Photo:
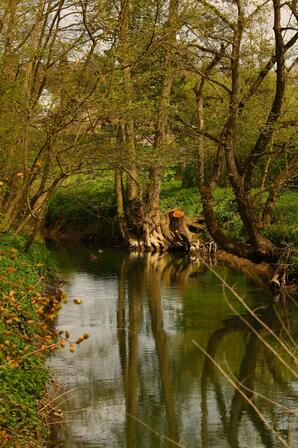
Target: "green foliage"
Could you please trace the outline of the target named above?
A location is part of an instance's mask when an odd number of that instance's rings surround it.
[[[29,445],[38,447],[40,442],[46,435],[46,428],[40,418],[38,411],[38,403],[44,392],[49,375],[44,363],[44,344],[51,344],[55,338],[49,329],[46,317],[50,320],[54,315],[50,303],[54,304],[54,298],[44,292],[48,284],[53,282],[53,274],[49,275],[49,265],[53,269],[54,265],[46,248],[41,243],[34,243],[29,253],[24,253],[23,249],[26,239],[2,235],[0,246],[0,282],[1,286],[0,309],[0,441],[5,447],[26,446],[29,437],[35,439],[35,444]]]
[[[288,226],[284,224],[275,223],[266,228],[263,233],[267,237],[274,243],[278,246],[285,245],[283,244],[288,244],[292,246],[298,247],[298,225]]]
[[[182,210],[189,216],[202,215],[203,213],[200,196],[197,187],[185,188],[181,188],[181,181],[175,180],[171,180],[164,183],[161,190],[161,207],[162,211],[166,211],[176,207]],[[213,201],[217,217],[220,223],[222,223],[226,231],[232,236],[238,239],[242,238],[241,237],[242,224],[237,211],[237,206],[231,189],[227,188],[217,188],[214,193]]]
[[[297,204],[297,197],[298,193],[294,191],[285,192],[279,199],[276,205],[273,222],[270,226],[265,229],[263,233],[272,241],[277,245],[280,246],[285,243],[293,247],[298,247],[298,210],[295,204]]]
[[[118,236],[117,224],[116,199],[111,180],[102,180],[83,182],[79,180],[60,190],[55,195],[50,202],[46,219],[46,223],[49,228],[59,224],[64,232],[73,230],[83,234],[99,235],[102,240],[106,239],[110,240],[112,231]],[[296,200],[297,192],[285,192],[277,203],[275,212],[274,223],[264,230],[264,234],[279,246],[283,241],[298,247],[298,211],[293,205]],[[180,180],[175,179],[173,173],[168,169],[161,187],[160,202],[161,211],[165,212],[175,208],[183,210],[188,216],[203,215],[201,200],[197,187],[182,188]],[[242,223],[238,214],[236,201],[230,188],[218,188],[214,190],[213,202],[218,220],[232,237],[242,240]]]
[[[296,255],[297,256],[293,256],[291,260],[290,274],[295,278],[297,279],[298,277],[298,256]]]
[[[59,190],[50,201],[46,218],[46,225],[50,227],[63,225],[62,226],[65,231],[73,231],[81,233],[87,236],[89,231],[89,233],[99,234],[99,237],[106,238],[111,233],[111,226],[115,228],[117,211],[116,204],[116,198],[112,181],[93,181],[86,182],[82,185],[81,180],[78,179],[67,187]]]
[[[276,205],[273,224],[267,227],[263,232],[269,239],[279,246],[284,242],[298,248],[298,209],[292,205],[297,203],[297,192],[290,191],[282,194]],[[169,210],[175,207],[182,209],[188,216],[202,214],[202,206],[197,187],[187,188],[181,188],[181,182],[177,180],[170,180],[163,184],[161,192],[161,207],[163,211]],[[238,239],[242,239],[242,223],[239,216],[235,199],[231,189],[227,188],[218,188],[214,190],[213,201],[214,207],[219,222],[224,225],[225,230],[233,237]]]
[[[189,215],[197,215],[202,213],[202,209],[198,190],[196,187],[188,188],[181,188],[181,181],[177,180],[171,180],[164,183],[161,190],[160,202],[161,210],[165,212],[170,210],[174,208],[178,208],[183,210]]]

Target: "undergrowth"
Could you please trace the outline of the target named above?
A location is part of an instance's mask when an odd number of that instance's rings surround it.
[[[0,302],[0,446],[17,448],[22,447],[38,447],[45,446],[45,440],[47,436],[47,426],[42,420],[38,410],[39,400],[42,398],[49,375],[44,360],[45,355],[58,347],[56,334],[51,330],[50,325],[59,310],[63,295],[57,288],[49,287],[55,280],[53,272],[53,263],[45,246],[40,243],[34,243],[29,253],[24,253],[23,249],[25,241],[21,238],[0,235],[0,283],[1,287]]]
[[[116,199],[112,180],[102,180],[96,181],[89,181],[83,184],[77,181],[66,188],[61,188],[50,202],[46,222],[49,228],[59,222],[61,227],[89,233],[99,234],[101,240],[111,240],[111,233],[120,234],[117,230],[117,220]],[[298,247],[298,208],[294,206],[297,201],[297,192],[291,191],[282,194],[277,203],[275,211],[273,224],[264,230],[264,234],[278,246],[288,244],[294,247]],[[190,216],[203,215],[202,207],[198,187],[182,188],[180,180],[171,179],[162,183],[160,199],[160,206],[163,213],[177,207]],[[230,236],[243,241],[241,220],[237,211],[237,205],[233,194],[230,188],[218,188],[214,190],[213,201],[214,207],[218,219]],[[264,195],[260,196],[256,189],[256,208],[260,206],[265,199]]]
[[[61,229],[62,232],[77,233],[81,234],[85,239],[89,236],[98,236],[102,241],[116,238],[119,234],[117,223],[117,215],[116,198],[112,181],[101,182],[103,181],[91,182],[78,182],[72,183],[69,187],[60,189],[56,194],[49,204],[45,222],[46,228],[52,228]]]

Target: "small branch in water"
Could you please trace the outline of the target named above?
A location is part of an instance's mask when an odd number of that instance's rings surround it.
[[[222,285],[230,291],[237,299],[248,312],[261,326],[267,330],[282,347],[286,352],[293,360],[297,362],[297,360],[291,351],[286,345],[274,332],[270,327],[257,316],[246,303],[241,296],[237,293],[235,289],[228,284],[221,275],[216,272],[213,268],[203,261],[201,262],[221,281]],[[255,331],[246,320],[242,318],[232,306],[228,300],[230,306],[241,319],[245,321],[250,328]],[[297,372],[294,372],[288,365],[288,367],[296,378],[298,376]],[[270,346],[269,346],[272,352],[274,349]],[[268,344],[264,341],[265,345],[270,345]],[[275,351],[275,355],[278,356],[278,355]]]
[[[276,315],[280,323],[281,324],[284,331],[291,342],[296,349],[298,349],[298,345],[289,331],[284,322],[278,311],[276,306],[274,304],[273,308]]]
[[[82,419],[77,420],[79,419],[75,420],[68,420],[56,421],[48,423],[48,425],[56,425],[61,424],[59,425],[67,423],[82,422]]]
[[[277,438],[284,447],[289,448],[290,447],[283,437],[271,426],[270,422],[266,419],[253,402],[241,389],[237,383],[233,380],[216,360],[196,341],[192,339],[192,343],[207,357],[220,372],[233,387],[237,390],[257,414],[266,426]]]
[[[251,389],[245,385],[234,376],[225,358],[225,364],[228,372],[231,376],[231,377],[239,386],[240,387],[257,396],[261,398],[269,403],[281,408],[282,409],[289,414],[296,416],[298,416],[298,410],[294,409],[293,410],[276,401],[272,400],[264,395],[252,389]]]
[[[236,316],[237,315],[245,324],[257,337],[276,357],[293,375],[294,377],[298,378],[298,374],[297,371],[293,370],[291,367],[280,355],[260,334],[243,316],[241,316],[229,301],[226,296],[224,291],[225,298],[229,306]],[[248,306],[251,315],[267,329],[269,327],[251,311]],[[283,341],[270,329],[270,333],[272,333],[276,340],[282,345],[284,345]],[[286,347],[288,352],[295,363],[297,363],[297,359],[291,351]]]

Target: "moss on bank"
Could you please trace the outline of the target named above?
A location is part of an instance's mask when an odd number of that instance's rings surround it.
[[[48,431],[47,426],[40,413],[40,401],[44,394],[49,375],[48,371],[45,365],[45,357],[48,352],[58,347],[55,333],[51,329],[51,323],[60,307],[63,294],[56,288],[52,286],[55,282],[53,264],[49,254],[42,243],[34,243],[28,254],[23,251],[24,242],[22,238],[16,238],[1,235],[0,244],[0,283],[1,287],[0,304],[0,446],[11,447],[44,447]]]

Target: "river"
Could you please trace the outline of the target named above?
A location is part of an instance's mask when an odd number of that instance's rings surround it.
[[[272,426],[293,448],[298,437],[297,418],[290,413],[297,407],[298,383],[294,365],[268,330],[272,328],[294,351],[297,332],[297,308],[272,303],[270,292],[238,272],[220,264],[215,270],[245,299],[245,303],[266,323],[267,329],[257,322],[233,294],[223,289],[221,282],[207,267],[196,260],[190,261],[189,257],[151,254],[138,256],[119,249],[90,249],[83,246],[52,248],[66,283],[64,288],[69,301],[63,306],[56,323],[57,330],[70,333],[70,342],[87,333],[91,336],[70,352],[68,341],[64,348],[54,352],[48,363],[56,383],[53,405],[62,409],[64,422],[53,431],[51,447],[76,448],[139,448],[202,447],[206,448],[245,447],[280,447],[282,443],[267,425]],[[286,365],[281,363],[271,346],[275,349]],[[237,392],[232,382],[243,386]],[[243,397],[244,392],[258,412]]]

